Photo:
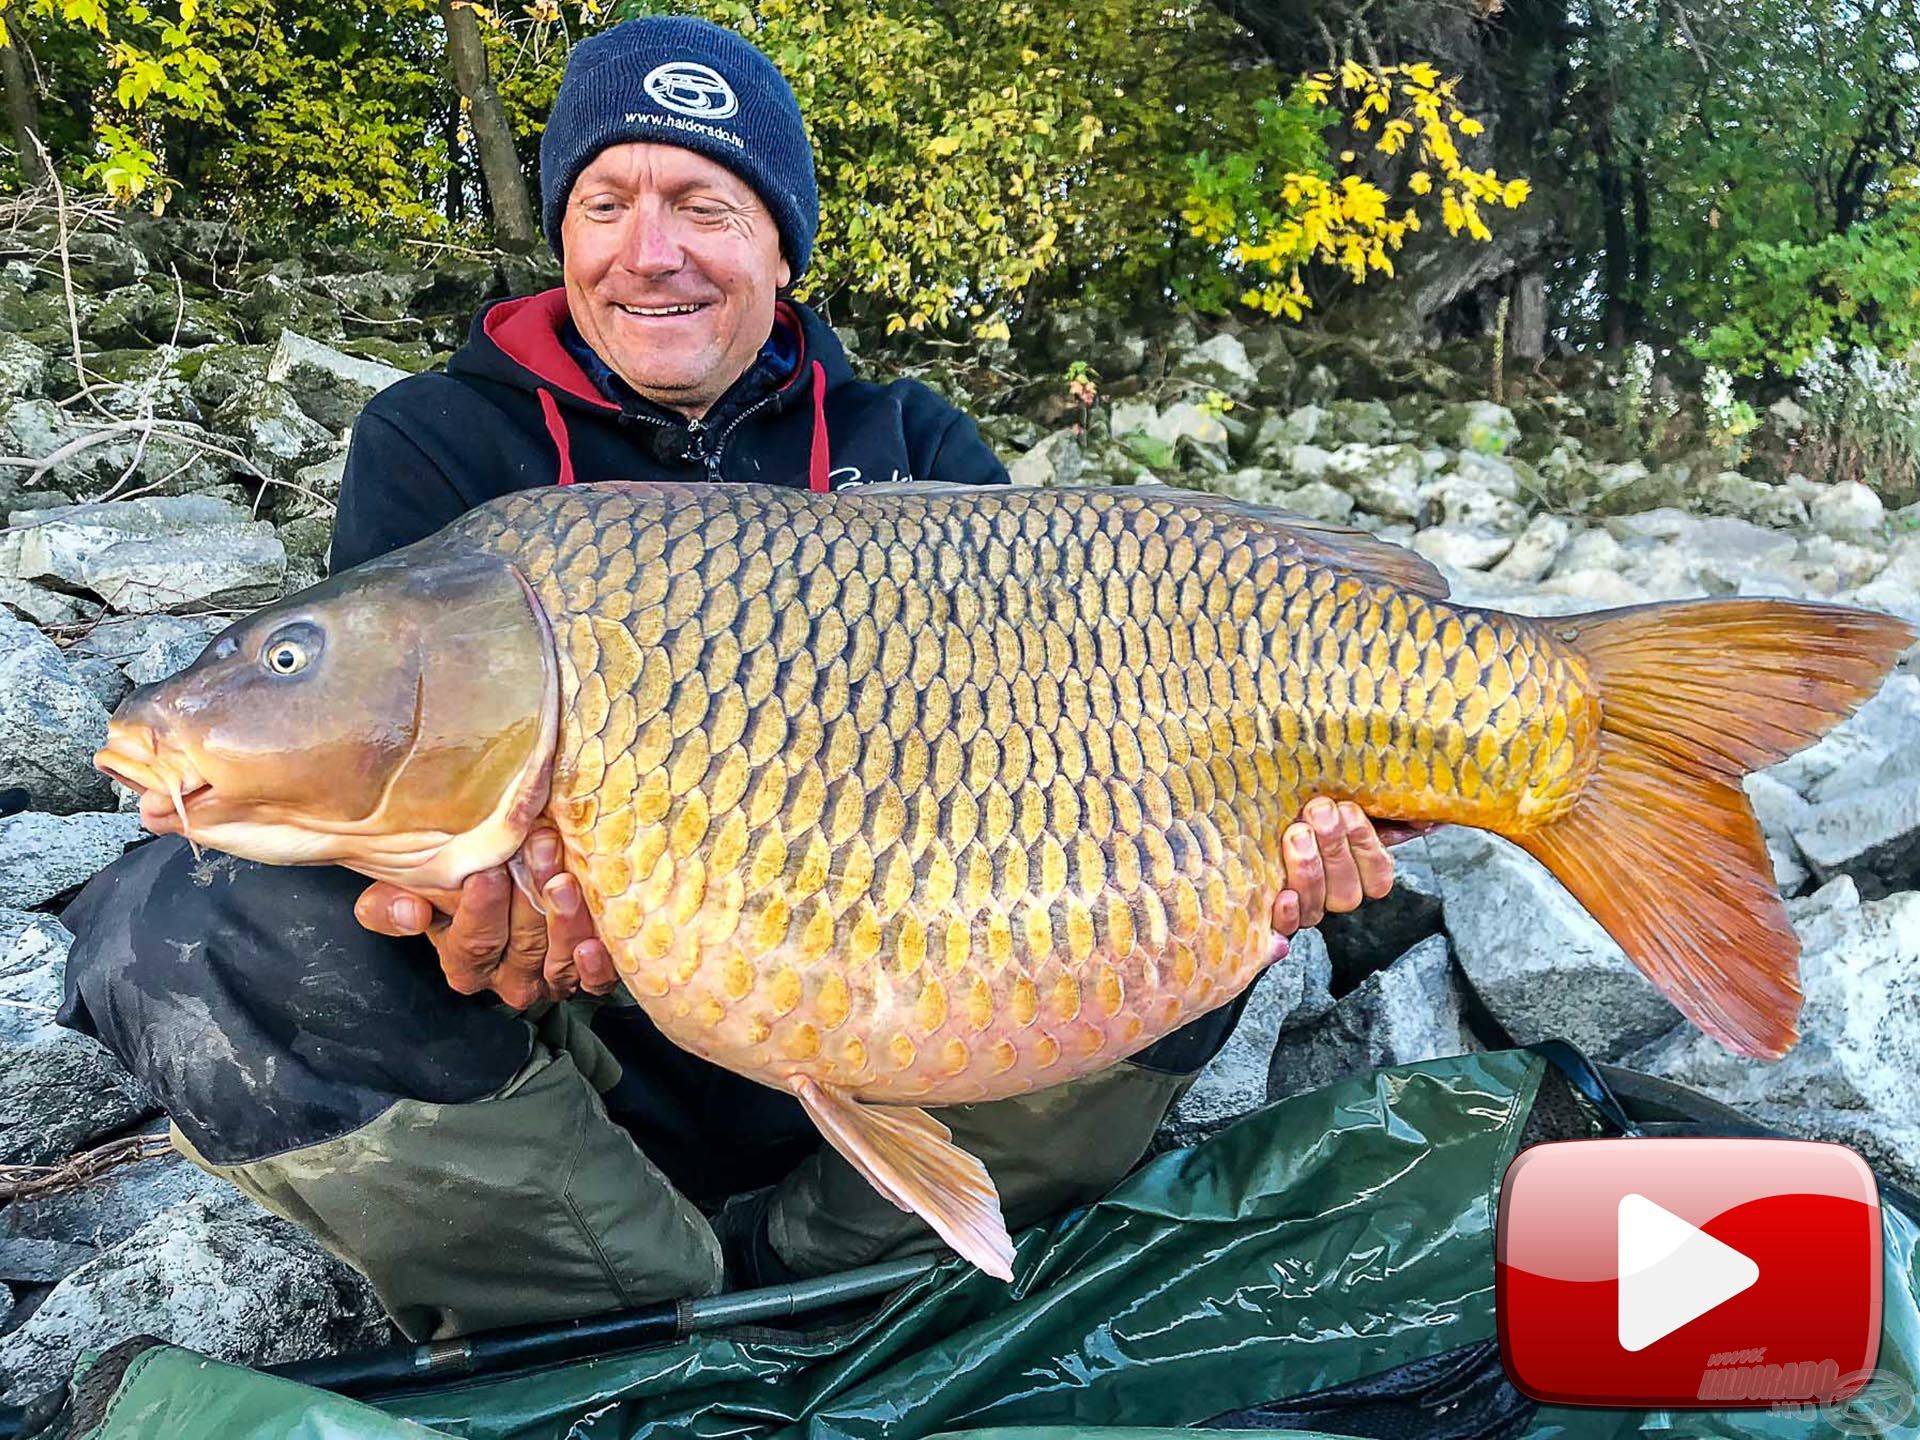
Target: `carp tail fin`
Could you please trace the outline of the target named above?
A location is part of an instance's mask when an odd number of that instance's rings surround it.
[[[1011,1282],[1014,1253],[992,1178],[978,1159],[952,1142],[951,1132],[923,1109],[863,1104],[837,1089],[800,1076],[788,1084],[824,1137],[869,1183],[897,1207],[921,1217],[955,1251],[987,1274]]]
[[[1873,694],[1916,633],[1894,617],[1837,606],[1760,597],[1652,605],[1546,622],[1585,659],[1602,711],[1598,765],[1570,812],[1538,831],[1509,837],[1546,865],[1687,1018],[1735,1052],[1777,1059],[1797,1040],[1799,944],[1774,881],[1770,856],[1740,780],[1813,742]]]

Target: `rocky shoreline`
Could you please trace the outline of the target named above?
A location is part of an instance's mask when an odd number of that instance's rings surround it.
[[[348,429],[372,393],[446,356],[482,298],[551,283],[538,266],[458,256],[415,265],[357,253],[247,261],[220,226],[142,221],[67,235],[43,224],[0,231],[0,785],[26,789],[30,809],[0,816],[0,1167],[53,1167],[93,1145],[157,1130],[154,1105],[99,1047],[52,1024],[69,936],[55,917],[66,898],[140,834],[125,797],[90,767],[111,709],[131,687],[178,671],[233,617],[319,578]],[[1578,404],[1561,393],[1505,407],[1477,397],[1482,381],[1419,357],[1387,360],[1281,331],[1053,315],[1025,351],[915,369],[982,415],[982,427],[1024,484],[1174,483],[1202,487],[1365,527],[1433,559],[1465,602],[1543,615],[1697,595],[1793,595],[1870,606],[1920,622],[1920,512],[1889,509],[1866,484],[1765,479],[1713,458],[1654,465],[1583,442]],[[1162,1139],[1186,1144],[1259,1105],[1368,1067],[1562,1035],[1589,1052],[1707,1090],[1771,1127],[1852,1144],[1902,1184],[1920,1185],[1920,684],[1911,656],[1878,697],[1840,731],[1748,785],[1805,950],[1805,1039],[1776,1066],[1735,1059],[1688,1027],[1548,875],[1511,845],[1471,832],[1442,832],[1403,847],[1396,895],[1299,938],[1290,960],[1265,977],[1235,1040],[1176,1109]],[[135,1333],[160,1334],[223,1358],[271,1363],[377,1342],[385,1327],[366,1283],[300,1234],[175,1157],[112,1169],[75,1190],[0,1205],[0,1366],[13,1404],[61,1380],[78,1352]],[[967,388],[1015,362],[1056,374],[1078,363],[1100,378],[1097,397],[1066,382]],[[1797,423],[1790,401],[1765,418],[1788,441]]]

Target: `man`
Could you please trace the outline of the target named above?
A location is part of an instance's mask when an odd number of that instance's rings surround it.
[[[665,1042],[624,992],[546,826],[524,850],[546,913],[517,893],[504,868],[469,878],[451,915],[404,891],[333,868],[274,868],[188,851],[166,806],[149,802],[142,815],[162,835],[90,883],[65,916],[75,934],[62,1022],[104,1041],[167,1109],[181,1151],[304,1228],[368,1276],[402,1329],[418,1339],[839,1270],[938,1242],[825,1148],[792,1099],[719,1070]],[[487,498],[531,486],[639,479],[829,487],[892,478],[995,485],[1008,478],[969,420],[921,385],[859,381],[827,325],[780,294],[806,269],[818,219],[812,159],[793,94],[768,60],[739,36],[691,19],[630,21],[577,47],[541,145],[543,218],[566,279],[563,289],[488,306],[445,373],[416,376],[378,395],[355,427],[331,557],[340,570],[423,537]],[[1137,1161],[1168,1106],[1229,1033],[1238,1005],[1202,1018],[1120,1066],[1040,1095],[942,1112],[958,1138],[994,1171],[1012,1227],[1103,1193]],[[1389,888],[1392,862],[1357,809],[1319,801],[1284,842],[1291,886],[1274,918],[1283,935]]]

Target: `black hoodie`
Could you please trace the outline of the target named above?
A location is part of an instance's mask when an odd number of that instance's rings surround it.
[[[331,566],[337,572],[428,536],[471,508],[504,494],[545,484],[622,480],[692,480],[769,483],[822,490],[883,479],[1006,484],[1008,476],[970,419],[920,382],[901,379],[885,386],[857,379],[833,330],[806,306],[782,301],[776,311],[779,340],[698,423],[639,398],[610,399],[587,373],[566,344],[568,313],[564,289],[489,304],[475,318],[467,344],[450,359],[446,371],[411,376],[376,395],[356,423],[346,463],[332,543]],[[795,357],[787,374],[774,373],[769,354]]]

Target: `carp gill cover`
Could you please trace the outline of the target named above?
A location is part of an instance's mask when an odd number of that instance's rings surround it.
[[[1269,958],[1282,832],[1312,793],[1353,800],[1379,821],[1469,824],[1507,837],[1544,862],[1690,1020],[1739,1053],[1778,1057],[1796,1040],[1798,951],[1740,777],[1813,741],[1873,693],[1914,634],[1897,618],[1773,598],[1701,600],[1542,620],[1447,604],[1445,580],[1420,557],[1357,532],[1206,494],[1154,488],[949,488],[908,482],[823,495],[753,485],[599,485],[523,492],[480,507],[429,539],[329,580],[233,625],[184,673],[133,693],[116,711],[99,767],[172,806],[190,839],[262,862],[340,864],[447,900],[467,874],[508,861],[539,814],[550,815],[625,984],[668,1038],[713,1062],[796,1095],[827,1140],[880,1190],[986,1271],[1009,1279],[1012,1252],[991,1178],[923,1108],[1031,1092],[1113,1064],[1246,988]]]

